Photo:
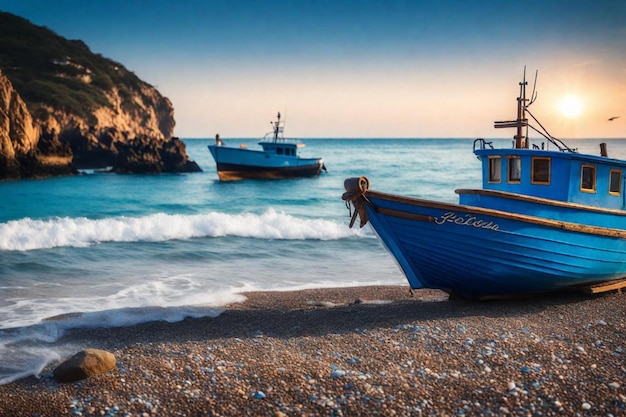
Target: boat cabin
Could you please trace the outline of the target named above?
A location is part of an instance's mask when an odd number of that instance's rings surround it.
[[[292,141],[288,141],[283,137],[284,125],[284,121],[281,121],[280,111],[277,115],[277,119],[275,122],[271,122],[273,130],[265,135],[262,141],[258,143],[263,149],[267,156],[291,157],[296,158],[298,155],[298,149],[306,146],[302,143]]]
[[[511,193],[523,196],[540,198],[559,202],[576,204],[596,208],[622,211],[626,206],[624,194],[626,162],[608,157],[605,143],[600,145],[600,155],[582,154],[548,133],[528,109],[537,96],[534,90],[528,100],[526,96],[526,79],[524,70],[524,80],[519,83],[520,91],[517,101],[517,116],[515,120],[493,122],[495,128],[516,128],[512,148],[494,148],[492,143],[480,138],[474,141],[474,153],[482,162],[482,189],[487,191]],[[548,140],[539,146],[535,144],[531,145],[528,135],[529,127]],[[541,126],[542,131],[530,125],[529,116]],[[461,200],[473,204],[472,197],[462,195]],[[555,147],[549,151],[550,144]],[[468,194],[463,190],[461,194]]]
[[[583,154],[573,151],[565,151],[521,148],[503,149],[490,148],[491,144],[483,139],[476,139],[473,151],[482,162],[482,186],[484,190],[495,190],[565,202],[574,203],[603,208],[624,210],[626,203],[624,192],[626,165],[623,161],[601,156]]]
[[[262,141],[258,143],[262,147],[264,152],[268,154],[279,156],[293,157],[297,157],[298,153],[297,149],[305,146],[301,143],[293,143],[274,141]]]

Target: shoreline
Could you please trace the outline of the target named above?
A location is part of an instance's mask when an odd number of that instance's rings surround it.
[[[561,293],[520,300],[476,301],[449,299],[446,293],[434,290],[417,290],[412,293],[404,286],[329,288],[297,291],[244,293],[246,301],[229,305],[218,318],[186,319],[177,323],[153,322],[120,328],[70,330],[56,343],[74,347],[76,351],[86,348],[106,349],[116,355],[117,369],[75,383],[61,384],[51,377],[55,364],[48,365],[38,378],[31,377],[0,386],[0,415],[18,416],[100,415],[131,416],[173,415],[188,416],[265,415],[269,416],[304,415],[545,415],[618,416],[626,411],[626,306],[624,293],[587,294]]]

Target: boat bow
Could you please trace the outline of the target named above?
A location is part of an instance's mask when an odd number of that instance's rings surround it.
[[[366,204],[369,202],[366,196],[366,194],[369,188],[369,181],[367,177],[363,176],[348,178],[344,181],[344,187],[347,191],[343,193],[342,198],[346,203],[347,207],[351,212],[351,205],[354,206],[354,213],[351,213],[350,229],[352,228],[358,215],[360,219],[360,228],[364,227],[368,223],[368,218],[366,208]]]

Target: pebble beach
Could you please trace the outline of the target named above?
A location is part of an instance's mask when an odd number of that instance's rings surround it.
[[[230,305],[216,318],[188,319],[176,323],[156,322],[121,328],[71,330],[59,342],[82,348],[106,349],[116,355],[116,369],[73,383],[58,383],[51,374],[56,364],[50,364],[38,375],[0,386],[0,416],[358,416],[626,416],[626,295],[614,292],[597,295],[568,292],[525,299],[481,301],[450,299],[446,293],[430,290],[410,291],[406,286],[388,286],[245,293],[246,301]]]

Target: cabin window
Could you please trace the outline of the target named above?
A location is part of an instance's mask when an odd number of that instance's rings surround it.
[[[617,170],[611,170],[610,172],[609,189],[609,193],[612,195],[619,195],[621,194],[622,172],[623,171]]]
[[[519,183],[521,179],[521,159],[518,157],[508,157],[508,183]]]
[[[490,156],[488,160],[489,164],[488,182],[493,183],[501,183],[501,156]]]
[[[596,186],[596,167],[592,165],[583,165],[581,171],[581,190],[589,192],[595,192]]]
[[[280,148],[280,147],[276,149],[276,151],[278,155],[282,155],[283,153],[283,148]]]
[[[532,184],[550,184],[550,158],[532,158]]]

